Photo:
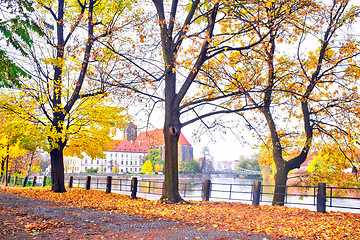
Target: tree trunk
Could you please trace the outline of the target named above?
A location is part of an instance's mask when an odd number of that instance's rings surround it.
[[[161,200],[166,201],[173,202],[175,203],[184,201],[180,196],[179,192],[178,167],[178,145],[179,133],[173,134],[175,128],[166,126],[164,127],[165,147],[165,176],[163,190]]]
[[[286,188],[287,178],[288,172],[289,172],[285,166],[287,164],[283,164],[284,167],[277,168],[277,172],[276,172],[274,177],[275,181],[275,187],[273,199],[272,204],[273,206],[277,205],[278,206],[284,206],[285,200]]]
[[[10,153],[10,145],[8,142],[7,147],[7,155],[5,161],[5,186],[8,186],[8,165]]]
[[[5,158],[2,158],[1,161],[1,165],[0,178],[2,178],[5,170]]]
[[[27,176],[29,177],[31,170],[32,162],[34,157],[35,151],[32,152],[32,153],[28,167]]]
[[[50,153],[51,161],[51,175],[52,187],[52,191],[55,192],[59,193],[66,192],[65,185],[64,172],[63,151],[64,147],[62,143],[58,143],[60,147],[56,147],[52,149]]]
[[[6,158],[5,173],[5,186],[8,186],[8,173],[9,175],[8,171],[8,167],[9,157],[9,153],[8,153]]]

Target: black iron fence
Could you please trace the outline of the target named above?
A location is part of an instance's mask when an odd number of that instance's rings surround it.
[[[263,185],[257,180],[253,184],[221,183],[211,182],[211,180],[206,180],[203,182],[180,182],[179,187],[179,191],[181,196],[186,199],[190,199],[207,201],[212,200],[239,201],[251,202],[254,205],[270,203],[274,194],[275,185]],[[316,206],[317,212],[325,212],[327,208],[352,209],[360,210],[360,188],[345,188],[326,186],[326,183],[319,183],[318,186],[280,186],[285,188],[284,203],[294,205],[303,205]],[[163,182],[159,180],[149,180],[143,179],[139,180],[135,177],[129,179],[98,176],[100,177],[83,176],[77,177],[69,176],[68,187],[82,187],[86,189],[94,189],[103,190],[108,193],[113,192],[128,194],[135,198],[139,195],[154,199],[162,194]],[[40,177],[32,176],[28,178],[21,179],[21,186],[44,186],[49,182],[49,178],[45,176]],[[11,182],[18,184],[19,180],[14,178]]]

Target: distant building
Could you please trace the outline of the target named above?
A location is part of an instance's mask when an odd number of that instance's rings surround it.
[[[122,173],[140,173],[143,163],[142,159],[148,154],[148,147],[146,142],[131,141],[123,140],[117,140],[112,143],[107,151],[104,151],[105,158],[93,159],[86,155],[83,159],[76,157],[71,157],[65,156],[64,159],[65,172],[70,173],[78,173],[85,172],[89,169],[95,169],[99,172],[106,173],[115,173],[113,172]]]
[[[137,126],[135,125],[131,122],[130,123],[125,129],[123,135],[123,140],[131,141],[135,141],[137,137]]]
[[[216,162],[215,166],[215,170],[218,171],[234,171],[236,170],[236,166],[237,162],[235,161],[219,161],[221,162]]]
[[[162,129],[158,129],[141,133],[137,137],[137,126],[131,123],[124,129],[123,139],[114,141],[109,147],[107,151],[104,151],[105,158],[92,159],[88,156],[86,156],[82,159],[75,157],[64,156],[64,162],[65,172],[70,173],[78,173],[85,172],[89,169],[95,169],[99,172],[106,173],[111,173],[115,172],[124,173],[128,172],[131,173],[140,173],[143,163],[143,159],[148,153],[149,148],[157,148],[161,150],[162,158],[165,159],[165,143]],[[183,162],[193,158],[193,148],[182,133],[179,135],[179,158],[179,162]]]
[[[155,129],[157,130],[153,130],[145,132],[141,132],[137,138],[136,140],[139,141],[145,142],[148,144],[149,148],[156,148],[160,149],[162,154],[162,158],[165,159],[165,140],[164,138],[163,129]],[[187,161],[193,158],[193,149],[191,145],[182,133],[180,133],[178,145],[178,159],[180,163],[186,161]]]

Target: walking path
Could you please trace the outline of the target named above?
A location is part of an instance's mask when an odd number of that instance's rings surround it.
[[[65,206],[50,202],[46,202],[9,194],[0,193],[0,239],[53,239],[69,240],[78,239],[165,239],[205,239],[243,239],[258,240],[273,239],[262,235],[248,234],[207,229],[178,222],[174,222],[159,220],[148,220],[144,219],[140,216],[130,215],[122,215],[109,212],[94,210],[87,208],[77,208]]]

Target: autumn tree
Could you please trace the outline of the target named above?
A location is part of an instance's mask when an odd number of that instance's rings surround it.
[[[14,109],[16,105],[26,107],[29,112],[34,113],[34,107],[31,105],[24,106],[22,101],[13,101],[12,94],[8,94],[2,93],[0,100],[0,148],[1,170],[1,177],[4,173],[7,179],[9,167],[17,164],[18,157],[26,154],[26,152],[31,152],[33,157],[37,148],[43,146],[45,139],[41,132],[41,128],[35,123],[31,122],[28,116],[15,114],[11,109]],[[31,162],[29,163],[31,167]]]
[[[193,159],[189,159],[181,163],[179,167],[179,171],[185,173],[201,173],[202,169],[201,170],[200,164],[199,162]]]
[[[141,173],[152,173],[153,171],[153,165],[150,160],[147,160],[143,165],[141,171]]]
[[[23,98],[34,101],[42,115],[33,119],[43,125],[48,142],[51,160],[51,169],[52,191],[57,192],[65,192],[64,175],[63,150],[68,145],[73,147],[72,153],[78,154],[80,150],[86,149],[90,146],[90,153],[98,152],[100,148],[93,145],[97,144],[102,145],[107,138],[106,134],[110,133],[110,129],[122,128],[125,118],[122,113],[124,109],[116,107],[106,95],[106,89],[102,83],[107,72],[112,71],[114,59],[105,51],[103,46],[110,38],[112,32],[121,31],[121,27],[129,18],[122,18],[130,8],[130,3],[125,1],[109,1],[97,0],[83,1],[59,0],[54,2],[50,1],[39,1],[33,4],[36,11],[32,14],[32,18],[41,28],[45,38],[36,38],[32,47],[26,49],[27,58],[19,58],[22,68],[33,78],[29,81],[21,81]],[[22,112],[19,107],[16,112]]]
[[[183,201],[179,194],[178,181],[178,142],[182,127],[198,121],[204,122],[205,118],[218,114],[247,110],[249,106],[242,106],[236,109],[230,109],[220,103],[241,92],[227,89],[224,85],[220,84],[221,78],[200,77],[199,72],[208,71],[204,64],[218,55],[226,51],[240,51],[248,49],[262,41],[267,34],[266,32],[259,32],[260,36],[250,39],[245,36],[247,32],[254,28],[258,20],[256,7],[243,1],[234,7],[248,9],[249,14],[241,20],[226,16],[228,9],[219,1],[206,1],[194,0],[189,2],[173,0],[169,2],[160,0],[153,0],[152,3],[144,3],[148,12],[155,8],[156,12],[156,28],[153,21],[147,21],[138,28],[145,29],[147,34],[139,34],[140,43],[150,41],[155,44],[147,47],[150,51],[138,63],[140,56],[130,58],[128,55],[120,54],[114,44],[108,46],[115,54],[131,62],[128,67],[132,69],[139,82],[147,84],[155,89],[154,93],[147,92],[142,88],[135,87],[131,88],[135,93],[151,97],[155,106],[159,103],[164,103],[164,125],[163,129],[165,141],[165,176],[163,192],[161,199],[171,202]],[[216,27],[219,21],[225,20],[230,24],[237,24],[238,30],[227,33],[221,33]],[[153,46],[161,46],[160,52]],[[244,41],[238,41],[242,36],[244,37]],[[117,85],[113,78],[112,84]],[[118,85],[124,87],[121,81]],[[151,26],[146,28],[147,24]]]
[[[150,160],[155,171],[157,173],[161,171],[162,171],[164,165],[164,161],[161,156],[161,150],[156,148],[152,148],[154,149],[149,149],[148,155],[145,156],[143,160],[144,164],[147,160]]]
[[[348,152],[347,149],[342,146],[341,147],[336,143],[328,141],[330,142],[327,144],[322,144],[322,148],[315,148],[319,150],[314,153],[313,160],[309,163],[305,173],[297,177],[299,184],[307,185],[316,185],[320,182],[324,182],[328,184],[333,186],[350,188],[351,187],[359,187],[360,185],[358,169],[358,156],[357,149],[353,152]],[[343,152],[345,149],[346,153]]]
[[[259,111],[264,117],[260,120],[256,115],[252,120],[252,126],[262,126],[263,119],[270,133],[269,138],[271,142],[269,146],[276,169],[273,205],[283,205],[288,174],[290,170],[297,168],[305,161],[312,145],[321,139],[336,139],[341,135],[350,137],[349,124],[355,126],[350,119],[354,120],[359,117],[357,109],[354,105],[360,99],[357,93],[356,80],[359,75],[359,69],[355,67],[359,52],[359,43],[355,38],[355,34],[347,31],[354,25],[359,13],[358,8],[351,5],[349,1],[334,1],[330,3],[325,3],[282,1],[264,3],[263,17],[268,21],[269,36],[247,56],[232,56],[232,63],[237,69],[233,76],[232,85],[242,89],[246,94],[246,99],[259,107]],[[306,45],[311,44],[312,51],[306,50]]]

